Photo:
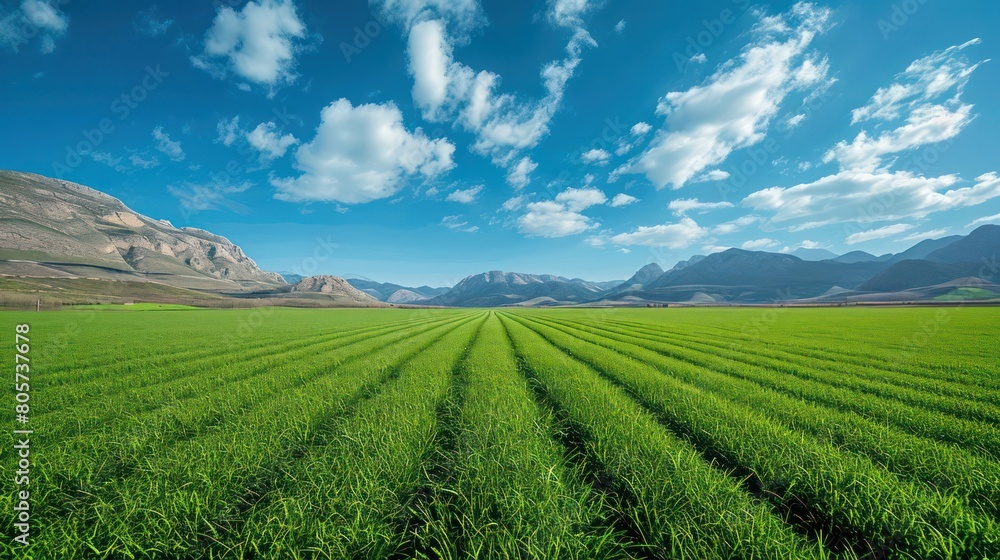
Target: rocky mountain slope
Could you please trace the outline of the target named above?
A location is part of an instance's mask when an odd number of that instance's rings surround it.
[[[303,293],[312,294],[321,294],[349,300],[353,302],[374,304],[379,303],[377,299],[356,289],[341,277],[323,275],[304,278],[292,288],[292,294],[299,294]]]
[[[29,276],[80,277],[157,282],[178,287],[222,291],[259,290],[282,286],[285,282],[280,275],[262,270],[237,246],[223,237],[195,228],[177,228],[168,222],[153,219],[134,212],[117,199],[85,186],[26,173],[0,171],[0,274],[15,269]]]

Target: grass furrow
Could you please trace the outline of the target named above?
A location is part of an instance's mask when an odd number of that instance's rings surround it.
[[[849,390],[795,375],[780,374],[768,369],[740,365],[732,360],[716,358],[710,354],[683,349],[668,343],[657,343],[650,341],[643,343],[648,346],[656,345],[657,351],[684,361],[731,375],[752,380],[775,390],[836,409],[853,412],[873,421],[892,424],[914,435],[957,445],[974,452],[996,459],[1000,459],[1000,430],[988,424],[953,417],[900,402],[896,400]],[[622,335],[606,329],[581,326],[576,327],[586,332],[598,332],[616,340],[631,342],[643,337]]]
[[[791,429],[803,431],[846,450],[869,457],[877,464],[908,479],[925,484],[929,490],[939,490],[958,497],[986,515],[1000,517],[1000,464],[956,447],[911,435],[901,430],[873,422],[857,415],[803,401],[750,381],[669,357],[656,351],[654,345],[646,346],[641,339],[632,343],[602,335],[591,334],[579,328],[533,316],[532,320],[647,363],[664,373],[744,407],[762,412]]]
[[[334,422],[321,444],[311,447],[299,461],[279,466],[272,476],[276,484],[263,499],[240,516],[215,523],[222,528],[210,547],[213,557],[363,558],[386,559],[403,548],[410,535],[397,530],[407,496],[417,488],[422,474],[422,466],[432,449],[438,428],[437,413],[452,383],[452,371],[459,365],[487,315],[483,317],[449,332],[399,367],[398,375],[376,396],[363,404],[353,416]]]
[[[822,551],[796,534],[768,511],[767,507],[755,501],[728,477],[712,468],[694,449],[662,428],[656,419],[617,387],[602,379],[590,368],[557,350],[540,335],[504,314],[502,319],[519,358],[585,439],[586,450],[629,499],[626,514],[643,534],[652,554],[659,558],[821,558]]]
[[[275,394],[262,392],[255,397],[259,405],[227,423],[225,429],[138,457],[139,465],[130,477],[113,481],[95,490],[88,506],[41,529],[49,536],[44,540],[52,548],[39,551],[41,556],[55,557],[106,556],[128,556],[139,551],[157,551],[156,557],[178,557],[195,549],[202,539],[213,534],[216,529],[212,522],[258,480],[295,456],[299,449],[314,439],[327,423],[350,410],[366,392],[378,387],[393,375],[398,367],[447,334],[471,319],[462,319],[405,339],[372,354],[367,359],[350,362],[306,385]]]
[[[554,441],[557,429],[552,418],[532,400],[532,392],[519,374],[514,354],[499,320],[493,312],[457,373],[456,384],[461,404],[448,411],[454,433],[447,453],[438,458],[441,467],[431,472],[421,499],[414,507],[417,522],[415,556],[427,558],[480,558],[569,559],[629,557],[609,517],[613,516],[601,496],[590,489],[585,481],[586,474],[566,460],[565,451]]]
[[[659,372],[654,368],[620,353],[535,322],[530,327],[548,341],[591,366],[628,391],[670,429],[727,466],[749,473],[773,503],[798,516],[800,521],[823,531],[833,551],[852,550],[858,554],[897,554],[915,558],[994,557],[1000,554],[1000,532],[993,520],[968,511],[953,499],[924,491],[891,475],[864,458],[849,454],[781,426],[755,410],[743,408]],[[867,504],[880,504],[876,511]]]

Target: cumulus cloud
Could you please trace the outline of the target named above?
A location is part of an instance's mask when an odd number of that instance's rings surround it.
[[[634,232],[618,234],[610,238],[611,242],[617,245],[626,246],[638,245],[652,247],[663,247],[671,249],[684,249],[708,235],[708,230],[699,226],[693,219],[685,217],[676,223],[664,224],[652,226],[640,226]]]
[[[507,182],[516,189],[520,190],[527,186],[530,182],[530,175],[537,169],[538,165],[527,156],[522,158],[517,164],[510,168],[507,177]]]
[[[182,147],[181,142],[172,140],[168,134],[164,132],[162,126],[157,126],[152,133],[153,138],[157,141],[156,149],[168,156],[172,161],[183,161],[186,157]]]
[[[795,229],[806,229],[839,222],[864,222],[921,218],[935,212],[976,205],[1000,196],[1000,177],[995,173],[988,173],[977,178],[973,186],[954,188],[961,180],[953,175],[931,178],[916,176],[908,172],[883,172],[873,173],[846,171],[816,181],[787,188],[774,187],[755,192],[743,200],[743,205],[759,210],[766,210],[774,212],[771,222],[784,223],[795,220],[802,222]]]
[[[853,245],[869,241],[893,236],[911,230],[914,226],[907,224],[896,224],[879,228],[856,233],[849,236],[845,240],[848,245]]]
[[[280,86],[294,81],[295,56],[303,48],[302,41],[306,35],[306,28],[297,13],[293,0],[259,0],[248,2],[239,13],[229,6],[220,7],[212,26],[205,35],[204,52],[191,58],[193,64],[221,79],[232,73],[244,80],[266,87],[271,95]]]
[[[282,135],[278,132],[276,123],[272,122],[267,122],[259,125],[247,135],[247,139],[250,145],[256,150],[261,153],[261,158],[266,161],[278,158],[283,157],[290,147],[300,142],[291,133]]]
[[[471,204],[475,202],[484,187],[482,186],[475,186],[468,189],[460,190],[456,190],[450,193],[446,198],[447,201],[460,203],[463,204]]]
[[[407,178],[416,177],[433,178],[453,168],[454,145],[445,139],[429,139],[420,128],[410,133],[403,125],[401,111],[393,104],[368,104],[355,107],[345,98],[326,106],[321,115],[321,122],[313,140],[297,148],[295,167],[303,173],[295,178],[273,178],[271,182],[278,190],[276,198],[288,201],[335,201],[348,204],[364,203],[392,196],[403,187]]]
[[[621,207],[630,205],[634,203],[639,202],[639,199],[633,196],[623,193],[619,193],[612,198],[611,205],[613,207]]]
[[[556,201],[563,204],[571,211],[580,211],[595,205],[604,204],[607,200],[605,194],[597,188],[582,188],[578,189],[570,188],[558,194],[555,198]]]
[[[670,202],[668,208],[677,216],[682,216],[689,212],[694,211],[701,213],[711,210],[723,208],[730,208],[734,205],[729,202],[702,202],[695,198],[693,199],[677,199]]]
[[[528,236],[549,237],[562,237],[582,233],[599,226],[587,216],[567,209],[565,205],[552,201],[532,202],[527,205],[527,211],[518,221],[520,231]]]
[[[754,31],[754,38],[739,58],[725,63],[702,85],[687,90],[667,93],[658,104],[655,113],[666,118],[666,127],[658,132],[645,152],[618,172],[643,174],[658,188],[669,186],[676,189],[685,185],[706,168],[723,162],[734,150],[751,146],[762,141],[769,126],[787,97],[794,91],[818,90],[829,86],[827,59],[809,50],[814,38],[831,27],[832,11],[801,1],[785,14],[763,18]]]
[[[553,201],[532,202],[525,205],[527,212],[518,219],[520,232],[530,236],[547,237],[562,237],[582,233],[600,226],[581,212],[587,208],[607,202],[607,198],[599,189],[585,188],[578,189],[570,188],[558,194]]]
[[[611,154],[605,150],[601,149],[592,149],[580,155],[583,163],[587,164],[606,165],[611,158]]]
[[[23,0],[19,8],[13,10],[9,13],[0,8],[0,43],[15,52],[19,52],[20,48],[37,37],[40,43],[39,47],[41,51],[46,54],[53,52],[56,46],[56,40],[65,34],[69,26],[69,17],[58,8],[58,3],[51,0]]]

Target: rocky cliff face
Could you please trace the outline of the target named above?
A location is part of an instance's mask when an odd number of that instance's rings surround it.
[[[0,171],[0,259],[83,265],[154,276],[159,281],[170,284],[174,279],[181,285],[193,282],[220,289],[258,289],[283,285],[285,281],[277,274],[263,271],[240,248],[225,238],[199,229],[175,227],[168,222],[147,217],[134,212],[117,199],[85,186],[31,174]]]

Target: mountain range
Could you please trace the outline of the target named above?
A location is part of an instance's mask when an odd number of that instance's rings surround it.
[[[133,212],[120,201],[89,187],[26,173],[0,171],[0,293],[28,291],[67,301],[78,301],[81,294],[99,298],[102,294],[127,292],[138,298],[253,301],[262,304],[381,306],[400,305],[476,307],[517,306],[637,306],[669,303],[692,304],[822,303],[949,300],[972,293],[982,299],[1000,299],[998,260],[1000,253],[1000,225],[984,225],[967,235],[921,241],[902,253],[877,256],[858,250],[839,256],[823,249],[801,249],[789,254],[731,249],[706,256],[696,255],[666,270],[656,263],[647,264],[626,281],[596,282],[551,275],[493,271],[470,275],[452,288],[412,287],[362,278],[308,277],[263,271],[237,246],[221,236],[195,228],[183,228]]]

